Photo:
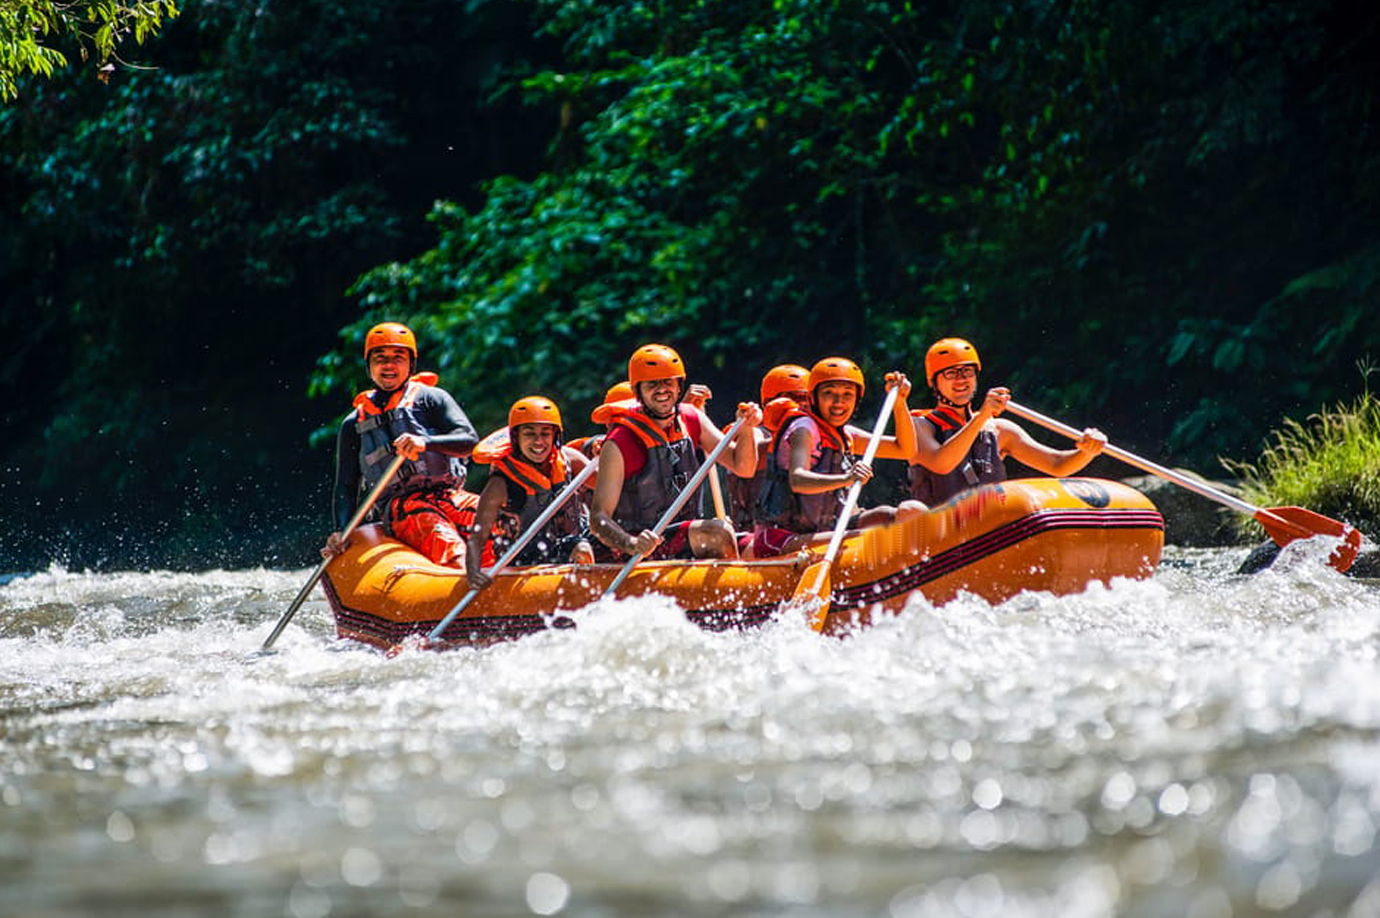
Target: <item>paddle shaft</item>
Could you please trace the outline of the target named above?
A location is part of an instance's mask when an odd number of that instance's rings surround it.
[[[746,418],[738,418],[723,435],[719,443],[714,447],[701,465],[652,529],[653,534],[659,535],[687,502],[745,422]],[[635,566],[641,561],[646,553],[639,553],[629,559],[612,583],[601,595],[608,596],[614,593],[622,584]]]
[[[727,521],[729,519],[723,495],[718,468],[711,468],[708,478],[716,517]]]
[[[565,505],[597,468],[597,460],[588,463],[572,481],[565,487],[486,573],[491,577],[508,567],[554,515]],[[479,589],[472,588],[465,595],[427,636],[428,641],[438,641],[445,630],[479,593]]]
[[[349,537],[372,508],[385,487],[390,483],[406,458],[402,455],[397,455],[357,509],[342,531],[342,541]],[[266,651],[270,649],[323,574],[335,556],[322,560],[306,583],[299,592],[260,649]]]
[[[1103,449],[1102,453],[1170,481],[1198,494],[1242,512],[1254,515],[1267,512],[1233,496],[1209,486],[1200,481],[1167,468],[1108,443]],[[1082,437],[1082,432],[1070,426],[1014,402],[1008,402],[1004,410],[1076,440]]]
[[[832,564],[839,550],[844,533],[858,501],[864,482],[859,479],[850,486],[841,509],[825,554],[822,560],[826,564]],[[861,464],[870,464],[874,460],[883,432],[888,421],[898,395],[897,388],[892,388],[888,392],[861,459]]]

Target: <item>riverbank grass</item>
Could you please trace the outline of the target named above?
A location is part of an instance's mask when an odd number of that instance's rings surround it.
[[[1353,524],[1373,539],[1380,538],[1380,399],[1368,391],[1351,404],[1343,404],[1310,417],[1306,422],[1287,420],[1283,429],[1273,432],[1272,439],[1256,463],[1227,462],[1228,467],[1241,478],[1245,498],[1258,506],[1297,505]],[[1243,535],[1259,536],[1253,520],[1244,516],[1236,522]]]

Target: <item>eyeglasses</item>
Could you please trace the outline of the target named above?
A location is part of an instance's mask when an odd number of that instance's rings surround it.
[[[940,371],[939,375],[944,379],[952,381],[962,379],[971,379],[976,377],[977,373],[977,369],[972,366],[961,366],[957,367],[953,367]]]

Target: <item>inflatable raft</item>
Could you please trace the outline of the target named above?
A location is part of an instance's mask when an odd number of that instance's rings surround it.
[[[1148,498],[1127,486],[1096,478],[1013,480],[976,489],[904,522],[873,528],[845,538],[832,573],[832,603],[824,629],[827,634],[868,623],[874,615],[898,612],[914,592],[939,605],[965,591],[996,603],[1027,589],[1066,595],[1115,577],[1147,578],[1156,570],[1163,543],[1163,520]],[[463,571],[434,564],[374,526],[364,526],[352,538],[350,548],[328,567],[322,579],[341,636],[388,649],[412,636],[428,634],[469,590]],[[695,623],[712,631],[757,626],[773,616],[792,593],[806,564],[823,556],[824,545],[792,557],[751,561],[662,561],[639,564],[619,590],[620,598],[656,592],[672,597]],[[564,565],[508,569],[446,629],[445,645],[484,645],[574,623],[570,613],[595,601],[620,570],[620,565]]]

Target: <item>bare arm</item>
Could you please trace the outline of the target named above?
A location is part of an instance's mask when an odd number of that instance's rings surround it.
[[[792,432],[788,441],[790,447],[788,481],[792,491],[802,494],[818,494],[842,489],[857,480],[867,481],[873,476],[870,467],[862,463],[855,463],[848,472],[836,473],[820,473],[809,469],[812,440],[810,432],[801,426]]]
[[[472,589],[484,589],[493,581],[482,569],[481,557],[499,513],[507,498],[507,484],[500,475],[491,472],[480,494],[472,530],[467,540],[466,561],[466,571],[469,584]]]
[[[996,422],[999,449],[1003,456],[1007,455],[1032,468],[1054,477],[1063,477],[1075,474],[1086,466],[1102,449],[1106,442],[1105,435],[1093,428],[1085,429],[1073,449],[1056,450],[1033,439],[1023,428],[1005,418]]]
[[[625,478],[625,464],[621,449],[613,439],[606,439],[600,453],[598,470],[595,474],[596,480],[590,508],[590,528],[593,535],[606,546],[629,555],[634,555],[649,552],[661,542],[661,538],[648,530],[633,536],[621,527],[613,518],[622,490]]]
[[[905,375],[897,370],[887,374],[887,390],[900,386],[893,408],[893,424],[896,436],[883,436],[878,443],[876,457],[909,461],[916,453],[916,436],[907,401],[911,386]],[[850,425],[855,452],[860,455],[865,451],[870,440],[870,432]]]
[[[987,423],[1001,413],[1010,397],[1009,390],[1000,387],[989,390],[980,409],[952,437],[942,444],[938,442],[931,425],[915,418],[912,426],[916,439],[915,461],[937,474],[946,474],[959,465],[970,452],[976,439]]]
[[[578,476],[592,460],[583,454],[580,450],[567,446],[562,447],[562,454],[566,461],[569,471],[569,477],[572,479]]]
[[[739,430],[730,444],[730,448],[720,455],[718,462],[741,479],[755,476],[757,464],[757,445],[755,430],[761,419],[761,411],[755,403],[748,402],[739,404],[736,418],[747,418],[747,422]],[[723,433],[700,411],[700,448],[709,453],[722,441]]]

